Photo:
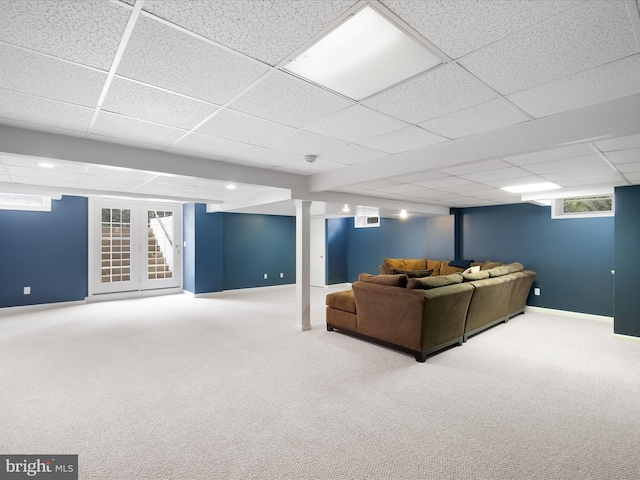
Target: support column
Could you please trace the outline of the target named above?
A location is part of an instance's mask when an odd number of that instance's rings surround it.
[[[310,210],[311,202],[303,200],[295,200],[296,212],[296,326],[305,331],[311,329],[310,318]]]

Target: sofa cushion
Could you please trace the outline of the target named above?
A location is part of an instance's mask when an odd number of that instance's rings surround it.
[[[382,261],[388,272],[392,272],[393,269],[406,270],[422,270],[427,269],[426,258],[418,259],[402,258],[398,259],[390,258],[386,258]]]
[[[519,262],[514,262],[505,266],[509,269],[509,273],[513,273],[518,272],[524,270],[523,264]]]
[[[507,266],[499,266],[492,268],[493,269],[486,270],[491,278],[497,277],[509,274],[509,270]]]
[[[461,267],[452,266],[449,261],[442,261],[440,270],[440,274],[441,276],[445,275],[449,275],[455,273],[461,273],[466,269]]]
[[[464,282],[471,281],[480,280],[484,279],[489,278],[490,274],[485,270],[486,271],[482,271],[467,273],[461,273]]]
[[[361,273],[358,278],[359,281],[366,283],[372,283],[376,284],[389,286],[400,287],[404,288],[407,286],[408,276],[403,274],[397,275],[373,275],[366,273]]]
[[[497,267],[501,266],[504,264],[502,262],[498,262],[487,260],[481,266],[481,270],[488,270]]]
[[[434,277],[418,278],[410,278],[407,285],[407,288],[414,289],[421,289],[426,290],[439,287],[461,283],[463,279],[461,275],[457,273],[447,275],[443,275]]]
[[[356,313],[356,307],[354,294],[352,289],[347,291],[343,291],[331,293],[326,296],[326,305],[333,308],[344,311],[352,313]]]
[[[417,278],[428,277],[432,275],[433,271],[434,270],[405,270],[393,269],[392,272],[394,274],[402,274],[406,275],[410,278]]]
[[[426,266],[427,270],[432,270],[432,276],[436,276],[440,275],[440,271],[442,262],[441,260],[428,260],[427,258],[426,262]]]

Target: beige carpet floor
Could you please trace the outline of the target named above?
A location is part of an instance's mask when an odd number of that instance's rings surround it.
[[[80,479],[399,479],[603,479],[638,480],[640,474],[640,346],[611,340],[612,324],[538,313],[527,313],[418,364],[411,356],[324,329],[324,294],[334,289],[312,289],[312,331],[300,332],[294,328],[295,287],[287,286],[226,292],[203,299],[180,295],[59,307],[45,310],[0,310],[0,454],[79,454]]]

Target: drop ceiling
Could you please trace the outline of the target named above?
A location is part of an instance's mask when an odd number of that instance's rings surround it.
[[[0,192],[33,191],[88,195],[126,195],[208,203],[226,211],[291,212],[293,198],[312,199],[327,215],[344,204],[377,206],[390,215],[403,208],[414,214],[442,214],[449,208],[516,203],[523,197],[499,189],[516,184],[554,182],[566,193],[640,183],[640,105],[640,14],[637,0],[479,0],[379,1],[335,0],[266,1],[116,0],[0,0]],[[289,61],[368,4],[442,58],[442,64],[362,100],[354,101],[284,71]],[[58,168],[43,170],[36,165],[41,158],[52,158]],[[317,155],[317,162],[306,163],[303,155]],[[238,185],[235,191],[225,188],[230,181]]]

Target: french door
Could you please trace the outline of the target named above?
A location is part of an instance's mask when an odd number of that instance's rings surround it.
[[[181,207],[174,204],[157,204],[129,201],[119,201],[104,199],[90,199],[89,212],[89,255],[90,295],[181,287]]]

